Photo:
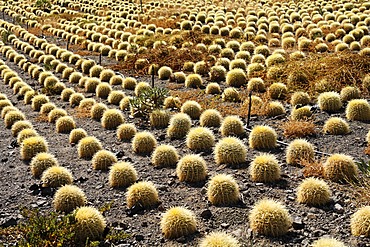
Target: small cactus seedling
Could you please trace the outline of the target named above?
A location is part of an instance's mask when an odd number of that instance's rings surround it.
[[[126,198],[127,207],[130,208],[134,207],[146,208],[150,208],[155,206],[159,203],[158,192],[155,186],[152,182],[139,182],[132,185],[127,189]]]
[[[207,166],[205,161],[201,156],[197,155],[185,155],[185,156],[181,158],[177,165],[176,170],[177,175],[180,181],[185,181],[186,182],[193,183],[200,182],[205,180],[207,176]]]
[[[247,149],[246,147],[241,140],[235,137],[226,137],[222,139],[216,144],[214,151],[214,157],[216,164],[221,165],[219,164],[237,165],[245,162],[246,159]]]
[[[84,206],[87,200],[85,194],[79,187],[72,185],[64,185],[56,191],[53,201],[54,209],[61,212],[67,213],[71,212],[77,208],[80,207]]]
[[[296,139],[289,144],[286,150],[286,160],[287,164],[296,165],[300,164],[300,162],[304,160],[310,162],[314,161],[314,146],[310,143],[307,141],[303,139]]]
[[[110,109],[105,111],[104,111],[101,121],[103,128],[108,129],[110,130],[115,129],[125,121],[124,117],[121,111],[116,109]]]
[[[105,111],[109,109],[108,108],[104,103],[96,103],[98,104],[94,104],[91,108],[90,113],[91,118],[95,120],[100,121]]]
[[[304,180],[302,182],[299,186],[297,190],[297,200],[299,203],[303,203],[309,205],[315,206],[319,206],[324,205],[330,202],[331,192],[329,187],[328,184],[324,181],[320,179],[311,177]]]
[[[102,149],[102,145],[100,141],[96,138],[92,136],[88,136],[83,138],[78,142],[78,154],[79,158],[87,159],[91,159],[95,153]]]
[[[86,131],[85,130],[81,128],[76,128],[78,129],[73,129],[70,133],[69,137],[69,141],[70,145],[72,143],[76,144],[83,138],[88,136]]]
[[[231,235],[227,233],[223,232],[211,232],[202,239],[199,244],[199,247],[239,247],[241,246],[238,241],[237,239],[236,239]]]
[[[76,128],[76,125],[72,117],[68,116],[63,116],[65,117],[60,117],[56,122],[56,132],[59,133],[69,133],[74,129]]]
[[[176,165],[179,159],[179,156],[177,151],[174,146],[168,145],[159,145],[154,151],[152,155],[151,160],[152,164],[157,167],[171,167]]]
[[[59,166],[59,164],[57,160],[54,155],[44,152],[40,153],[39,153],[34,157],[32,159],[30,165],[31,172],[32,174],[35,178],[39,178],[46,169],[53,166]]]
[[[214,109],[207,109],[201,114],[200,119],[200,126],[205,127],[219,127],[221,123],[222,119],[222,116],[219,111],[218,111]]]
[[[73,177],[71,173],[67,168],[59,166],[53,166],[48,168],[42,173],[41,180],[44,188],[45,187],[50,187],[54,188],[69,184],[72,184],[73,181]]]
[[[360,236],[363,235],[366,237],[370,237],[370,206],[364,206],[358,210],[351,216],[351,220],[350,224],[351,230],[352,235],[356,236]]]
[[[195,151],[204,151],[211,150],[215,143],[215,138],[212,131],[209,129],[205,127],[198,127],[190,129],[186,139],[186,144],[189,149]]]
[[[268,126],[264,126],[263,125],[259,126],[255,126],[252,130],[249,136],[249,144],[250,148],[255,149],[271,149],[276,147],[277,141],[277,135],[274,129]]]
[[[118,161],[118,160],[115,154],[109,151],[105,150],[101,150],[97,152],[93,155],[92,162],[93,169],[98,170],[107,170],[110,166]]]
[[[197,226],[196,218],[193,212],[183,207],[174,207],[166,211],[161,220],[161,230],[165,238],[169,239],[173,239],[178,238],[182,236],[187,236],[196,232]]]
[[[324,164],[324,173],[325,177],[335,182],[346,182],[355,180],[358,176],[358,168],[354,162],[351,156],[346,155],[342,154],[334,154],[327,158],[327,159],[325,163]]]
[[[269,183],[278,181],[280,178],[280,172],[281,170],[278,161],[274,155],[270,154],[262,154],[258,156],[252,161],[252,162],[249,168],[249,173],[251,177],[252,181],[256,182]]]
[[[350,128],[348,123],[343,119],[338,117],[330,117],[325,123],[323,127],[323,131],[325,134],[336,135],[344,135],[349,133],[350,132]]]
[[[284,235],[288,232],[292,225],[292,221],[287,209],[279,202],[273,200],[267,199],[262,200],[258,201],[250,212],[249,216],[250,228],[255,232],[263,235],[276,237]]]
[[[39,153],[46,152],[48,151],[48,147],[47,143],[43,137],[38,136],[34,136],[23,140],[21,143],[21,151],[20,149],[22,160],[28,161],[30,160]]]
[[[167,130],[167,135],[172,139],[180,139],[186,136],[189,131],[191,127],[191,119],[188,114],[181,113],[177,113],[171,117],[168,129]]]
[[[135,169],[131,163],[127,162],[120,162],[113,164],[110,169],[109,176],[109,182],[110,186],[116,188],[120,188],[129,186],[137,181],[137,173]]]
[[[315,247],[347,247],[344,243],[333,238],[327,237],[323,237],[316,241],[310,246]]]
[[[18,133],[17,138],[17,143],[20,145],[23,141],[24,140],[30,137],[34,137],[38,135],[36,131],[33,129],[25,129],[23,130],[22,130]]]
[[[202,108],[199,103],[195,101],[189,100],[184,103],[181,108],[181,112],[189,115],[191,119],[197,119],[200,117],[202,110]]]
[[[339,93],[334,92],[323,92],[325,93],[321,93],[318,97],[318,104],[320,108],[322,111],[333,112],[337,112],[342,108],[342,104]]]
[[[168,126],[170,119],[170,112],[166,110],[164,110],[156,109],[150,113],[150,117],[149,119],[150,121],[150,125],[155,128],[164,128]]]
[[[213,177],[210,181],[208,185],[207,192],[208,200],[214,205],[219,206],[223,205],[221,206],[235,205],[239,200],[240,196],[239,187],[234,178],[230,175],[222,174],[218,174]]]
[[[132,140],[132,148],[135,153],[140,154],[148,154],[152,152],[157,145],[157,142],[153,134],[147,131],[142,131],[144,132],[140,132],[136,133]]]
[[[245,134],[245,129],[244,129],[242,120],[237,116],[227,116],[222,122],[220,129],[222,137],[223,136],[241,136]]]
[[[354,99],[350,101],[349,101],[347,106],[346,109],[346,115],[347,119],[355,121],[355,120],[360,121],[366,122],[370,121],[370,104],[364,99]]]
[[[75,227],[75,233],[77,237],[81,243],[85,243],[87,239],[91,241],[97,240],[101,239],[104,231],[106,227],[106,222],[102,214],[96,208],[84,206],[77,209],[75,215],[76,224]]]

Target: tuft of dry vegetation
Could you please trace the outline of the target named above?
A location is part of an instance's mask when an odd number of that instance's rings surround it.
[[[283,133],[286,138],[300,138],[308,136],[312,136],[316,134],[317,133],[315,123],[311,120],[304,121],[300,120],[287,120],[289,121],[283,123],[281,127],[284,132]]]

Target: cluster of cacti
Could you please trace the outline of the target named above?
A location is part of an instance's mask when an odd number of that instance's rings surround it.
[[[252,162],[249,168],[249,173],[251,177],[252,181],[257,182],[269,183],[278,181],[280,178],[281,170],[280,165],[278,161],[274,155],[270,154],[262,154],[258,156],[257,156]]]
[[[73,180],[73,178],[72,174],[67,168],[60,166],[54,166],[47,168],[42,174],[41,179],[43,187],[50,187],[54,188],[59,187],[65,185],[72,184]]]
[[[56,191],[56,192],[53,199],[53,205],[55,210],[58,211],[67,213],[71,212],[75,209],[84,206],[86,203],[87,199],[84,192],[78,187],[74,185],[64,185]]]
[[[159,203],[158,192],[155,186],[152,182],[139,182],[132,185],[127,189],[126,196],[126,203],[128,208],[136,207],[143,208],[150,208],[155,206]]]
[[[262,235],[271,236],[275,237],[284,235],[288,232],[292,225],[292,220],[290,215],[288,211],[282,203],[269,199],[264,199],[257,202],[254,206],[249,215],[250,228],[255,232]]]
[[[153,134],[147,131],[142,131],[144,132],[137,132],[133,138],[132,141],[132,148],[135,153],[140,154],[148,154],[152,152],[155,148],[157,146],[157,142]]]
[[[268,126],[260,125],[261,126],[256,126],[254,127],[249,135],[249,147],[253,149],[271,149],[276,147],[277,143],[277,135],[274,129]]]
[[[215,139],[214,135],[212,131],[206,127],[195,127],[197,128],[192,128],[188,133],[186,139],[186,144],[189,149],[193,151],[206,151],[211,150],[215,143]]]
[[[217,206],[224,205],[234,205],[239,201],[240,197],[239,187],[237,183],[234,178],[230,175],[224,174],[218,174],[211,178],[211,179],[208,185],[207,191],[207,195],[208,199],[212,204]]]
[[[314,146],[310,143],[307,141],[303,139],[297,139],[289,143],[289,144],[286,150],[286,160],[287,164],[296,165],[300,164],[303,161],[312,162],[314,159]]]
[[[244,163],[246,160],[247,149],[243,142],[239,139],[235,137],[226,137],[222,139],[215,145],[214,152],[214,156],[215,162],[219,165],[221,164],[236,165]]]
[[[176,170],[177,176],[181,182],[182,181],[193,183],[200,182],[205,180],[207,176],[207,166],[205,161],[201,156],[197,155],[193,155],[189,154],[181,158],[177,164]]]
[[[173,207],[166,211],[162,217],[160,224],[161,230],[165,238],[169,239],[173,239],[178,238],[182,236],[186,236],[195,233],[197,227],[197,223],[196,218],[193,212],[183,207]]]

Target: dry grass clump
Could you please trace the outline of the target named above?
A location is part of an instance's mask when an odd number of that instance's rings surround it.
[[[306,121],[296,120],[290,120],[288,121],[283,123],[281,128],[282,128],[284,132],[283,133],[285,137],[290,138],[299,138],[308,136],[312,136],[316,134],[316,130],[314,122],[310,120]]]

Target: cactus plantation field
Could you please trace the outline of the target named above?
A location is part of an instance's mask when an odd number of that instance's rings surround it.
[[[345,0],[290,1],[268,0],[234,1],[82,0],[0,0],[0,246],[191,246],[210,247],[265,246],[370,247],[370,2]]]

